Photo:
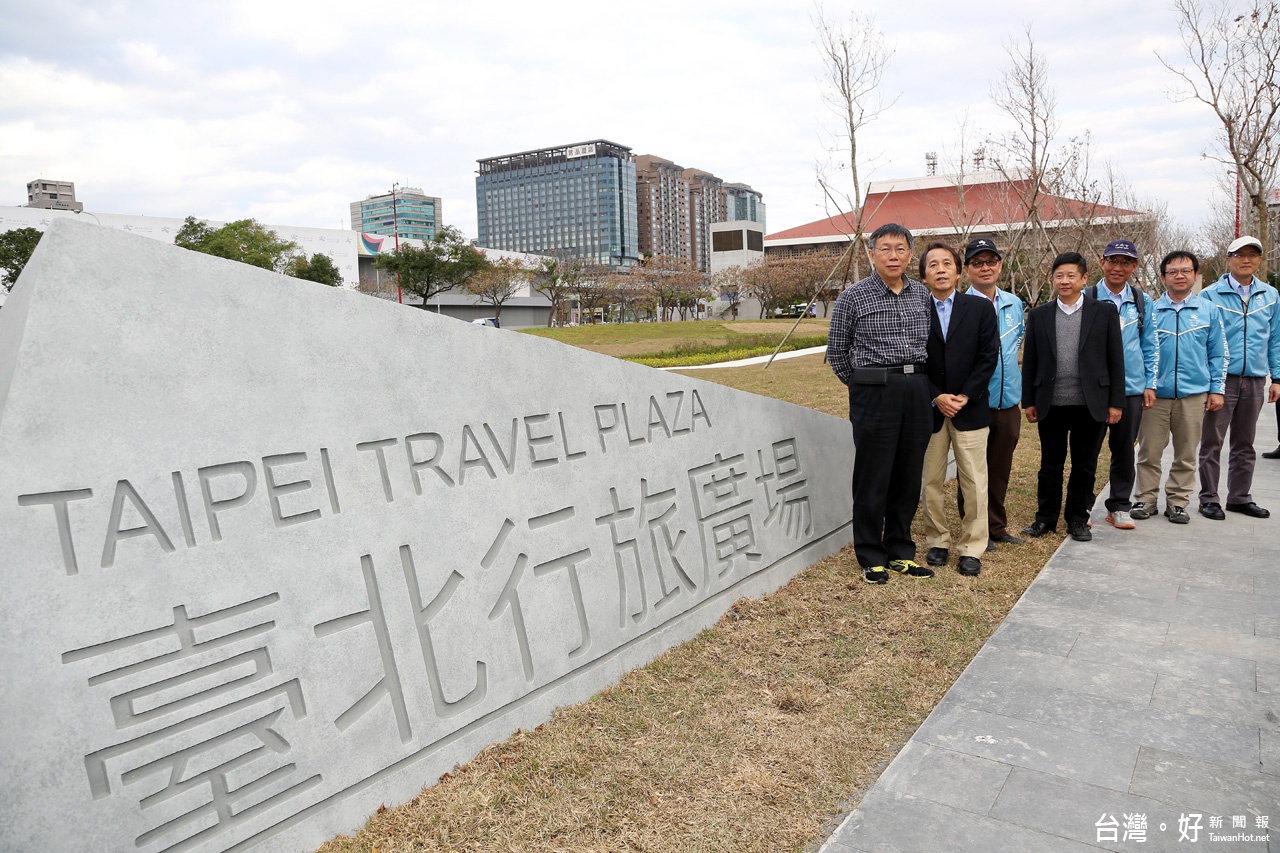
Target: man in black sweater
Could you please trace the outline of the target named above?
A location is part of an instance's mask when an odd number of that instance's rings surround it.
[[[1117,423],[1122,415],[1125,397],[1125,368],[1119,316],[1113,303],[1093,299],[1082,292],[1087,282],[1087,262],[1078,252],[1060,254],[1053,263],[1052,282],[1057,298],[1032,310],[1028,318],[1023,361],[1023,405],[1028,423],[1037,423],[1041,445],[1041,462],[1037,487],[1038,506],[1034,522],[1021,533],[1035,538],[1055,531],[1060,511],[1074,540],[1087,542],[1093,538],[1087,522],[1096,496],[1093,490],[1098,455],[1105,425]],[[1071,456],[1071,470],[1063,506],[1063,481],[1068,448]]]

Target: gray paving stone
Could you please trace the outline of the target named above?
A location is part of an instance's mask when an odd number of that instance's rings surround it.
[[[1255,664],[1256,674],[1256,688],[1259,693],[1280,694],[1280,666],[1266,662],[1259,662]]]
[[[1199,584],[1184,582],[1179,590],[1178,601],[1182,603],[1201,606],[1243,610],[1250,613],[1269,615],[1280,615],[1280,595],[1259,592],[1245,593],[1210,588]]]
[[[1280,776],[1280,733],[1273,730],[1260,730],[1260,765],[1262,772],[1274,776]],[[1280,813],[1280,799],[1277,798],[1275,811]],[[1276,821],[1280,824],[1280,817]]]
[[[1173,625],[1165,641],[1165,645],[1250,661],[1255,661],[1280,664],[1280,639],[1225,633],[1190,625]]]
[[[1254,618],[1254,624],[1255,628],[1254,632],[1256,636],[1276,639],[1280,639],[1280,616],[1270,615],[1259,615]]]
[[[1030,650],[1064,657],[1068,654],[1078,635],[1076,631],[1042,626],[1024,622],[1012,622],[1005,620],[989,640],[986,647],[997,646]]]
[[[1140,707],[1148,703],[1156,681],[1155,674],[1088,661],[1077,660],[1021,649],[1015,649],[989,644],[973,661],[953,688],[961,702],[973,691],[989,691],[1005,696],[1031,687],[1060,688],[1113,699]]]
[[[887,790],[911,795],[979,814],[985,814],[989,811],[1010,771],[1010,765],[929,745],[913,739],[903,748],[878,781],[878,786]]]
[[[1117,851],[1154,851],[1187,849],[1187,843],[1178,841],[1177,821],[1180,815],[1178,808],[1161,801],[1128,792],[1119,792],[1021,768],[1014,768],[991,813],[991,817],[1050,835],[1068,838],[1098,848]],[[1143,842],[1125,838],[1125,815],[1146,815],[1148,825]],[[1110,841],[1107,827],[1098,827],[1099,822],[1109,823],[1116,821],[1116,841]],[[1265,850],[1265,846],[1239,848]],[[1202,829],[1200,841],[1208,841]],[[1163,832],[1159,828],[1162,823],[1167,827]]]
[[[1063,776],[1117,790],[1126,791],[1139,748],[1133,744],[963,707],[953,703],[936,709],[913,736],[926,743],[967,754]]]
[[[1280,778],[1262,773],[1200,760],[1154,748],[1144,747],[1140,752],[1130,791],[1135,794],[1166,803],[1184,812],[1196,811],[1206,815],[1265,814],[1274,819],[1280,810]]]
[[[1168,576],[1161,578],[1146,574],[1118,573],[1103,574],[1074,571],[1063,571],[1032,586],[1036,588],[1051,585],[1056,588],[1072,589],[1082,593],[1115,594],[1167,604],[1172,604],[1177,597],[1180,583],[1176,577]],[[1252,581],[1248,589],[1252,593]]]
[[[1104,613],[1112,613],[1122,616],[1155,620],[1163,619],[1170,624],[1192,625],[1235,633],[1246,634],[1255,634],[1254,616],[1250,614],[1236,610],[1154,601],[1117,594],[1103,593],[1096,598],[1095,609]]]
[[[965,691],[966,705],[979,710],[1132,745],[1154,746],[1196,757],[1252,770],[1258,767],[1258,729],[1248,724],[1211,717],[1198,717],[1181,710],[1151,707],[1144,702],[1137,704],[1062,689],[1037,687],[1019,684],[1016,690],[987,690],[980,693]]]
[[[1268,694],[1250,690],[1210,685],[1166,675],[1159,675],[1151,700],[1152,707],[1183,711],[1192,716],[1211,717],[1263,729],[1280,730],[1280,694]]]
[[[1051,853],[1084,853],[1096,851],[1094,847],[904,794],[882,791],[877,787],[870,792],[859,807],[831,838],[834,842],[853,848],[885,853]]]
[[[1280,596],[1280,575],[1274,567],[1280,565],[1280,548],[1274,548],[1263,551],[1259,550],[1258,560],[1270,568],[1266,570],[1259,569],[1255,577],[1255,593],[1273,596]]]
[[[1092,660],[1117,666],[1125,666],[1141,671],[1174,675],[1204,682],[1244,688],[1255,686],[1254,665],[1251,661],[1160,644],[1135,642],[1116,643],[1105,637],[1081,635],[1069,655],[1070,659]]]
[[[1097,592],[1055,583],[1050,579],[1043,582],[1036,583],[1029,587],[1020,600],[1019,604],[1033,603],[1085,610],[1091,609],[1097,598]]]
[[[1240,563],[1241,571],[1231,571],[1216,569],[1209,573],[1204,572],[1204,563],[1200,562],[1179,570],[1176,575],[1182,582],[1195,587],[1250,594],[1255,593],[1258,576],[1256,572],[1250,572],[1251,561]],[[1205,560],[1220,559],[1221,553],[1205,554]]]
[[[1161,643],[1167,631],[1167,622],[1144,619],[1125,618],[1094,611],[1088,611],[1023,600],[1018,603],[1006,618],[1006,621],[1035,624],[1046,627],[1077,631],[1123,643],[1134,642]]]
[[[1058,551],[1041,572],[1038,578],[1052,578],[1057,572],[1070,571],[1105,575],[1121,572],[1127,561],[1109,553],[1100,554],[1080,551],[1069,553]]]

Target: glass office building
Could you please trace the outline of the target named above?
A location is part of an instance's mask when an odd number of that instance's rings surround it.
[[[636,169],[631,149],[605,140],[594,141],[481,159],[476,184],[478,247],[572,257],[615,267],[630,266],[638,261]]]
[[[371,196],[350,204],[350,217],[352,230],[366,233],[416,239],[426,242],[433,239],[441,222],[441,198],[426,196],[421,189],[406,187],[389,192]]]
[[[762,194],[754,190],[749,185],[738,183],[726,183],[724,187],[727,211],[726,221],[750,221],[765,226],[765,206],[762,200]]]

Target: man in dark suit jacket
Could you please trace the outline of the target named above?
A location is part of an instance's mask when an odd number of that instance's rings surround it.
[[[922,518],[928,549],[925,562],[936,567],[948,563],[951,535],[943,511],[948,450],[954,451],[959,488],[967,495],[977,495],[964,506],[957,569],[962,575],[973,576],[980,572],[980,557],[988,543],[987,471],[986,456],[990,418],[988,386],[999,357],[997,319],[991,301],[956,291],[962,262],[957,251],[944,243],[933,243],[926,248],[919,261],[921,278],[931,290],[933,307],[931,329],[927,344],[927,376],[934,405],[933,432],[924,461]]]
[[[1111,301],[1099,301],[1082,293],[1087,281],[1087,263],[1082,255],[1072,252],[1059,255],[1053,263],[1052,283],[1058,298],[1029,312],[1023,358],[1023,405],[1028,422],[1037,423],[1042,451],[1037,490],[1038,508],[1034,522],[1021,533],[1035,538],[1055,531],[1060,511],[1074,540],[1087,541],[1093,538],[1087,522],[1096,496],[1093,490],[1098,455],[1105,425],[1119,422],[1125,402],[1125,368],[1119,316]],[[1068,448],[1071,456],[1071,470],[1063,506],[1063,477]]]

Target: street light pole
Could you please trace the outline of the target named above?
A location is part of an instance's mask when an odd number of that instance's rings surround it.
[[[397,200],[398,182],[394,182],[392,187],[393,221],[394,245],[397,254],[399,249],[398,221]],[[402,304],[403,300],[402,290],[400,284],[400,274],[397,272],[397,280],[398,302]]]

